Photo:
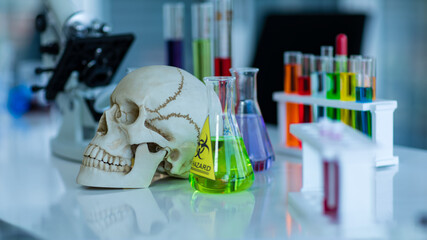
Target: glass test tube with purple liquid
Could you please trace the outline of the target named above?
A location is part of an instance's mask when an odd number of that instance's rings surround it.
[[[166,3],[163,5],[164,31],[164,35],[166,42],[166,51],[167,65],[182,68],[184,67],[184,55],[183,46],[184,32],[183,28],[184,24],[184,4],[180,2],[176,3]]]
[[[236,99],[236,119],[249,155],[254,171],[262,171],[268,169],[275,157],[272,146],[257,100],[257,89],[256,84],[258,69],[256,68],[231,68],[230,71],[232,75],[236,78],[236,91],[240,92],[234,95],[240,99]]]

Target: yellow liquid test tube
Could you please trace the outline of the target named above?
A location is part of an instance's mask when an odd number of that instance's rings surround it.
[[[340,77],[341,81],[340,98],[341,101],[356,101],[356,93],[357,77],[360,72],[360,62],[362,57],[359,55],[354,55],[350,57],[348,64],[348,72],[341,72]],[[354,125],[355,116],[355,111],[346,109],[341,109],[341,121],[346,124],[350,126]]]

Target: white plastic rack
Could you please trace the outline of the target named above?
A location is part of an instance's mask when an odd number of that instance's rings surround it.
[[[395,165],[399,162],[398,157],[393,155],[393,115],[394,111],[397,107],[397,101],[393,100],[376,100],[372,102],[366,103],[325,99],[311,96],[306,96],[286,94],[283,92],[275,92],[273,95],[273,100],[278,102],[278,121],[280,141],[276,151],[295,156],[301,156],[301,150],[296,148],[286,147],[286,140],[287,131],[286,124],[286,102],[299,103],[307,105],[329,107],[352,110],[365,111],[370,111],[372,118],[372,139],[378,146],[376,154],[376,167]]]

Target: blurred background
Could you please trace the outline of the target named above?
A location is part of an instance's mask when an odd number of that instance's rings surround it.
[[[349,54],[359,54],[377,57],[377,97],[383,99],[394,99],[398,101],[398,107],[394,115],[394,140],[395,144],[421,148],[427,148],[427,63],[427,1],[421,0],[234,0],[232,48],[233,66],[252,66],[261,68],[258,80],[259,101],[266,123],[276,124],[276,105],[271,99],[271,92],[283,90],[283,51],[298,50],[307,53],[320,54],[320,45],[335,45],[335,34],[342,32],[349,36]],[[166,64],[165,44],[163,34],[162,4],[174,1],[154,0],[79,0],[86,10],[111,25],[114,33],[134,33],[136,37],[135,41],[116,74],[114,81],[119,81],[126,73],[126,69],[149,65]],[[34,18],[43,10],[41,0],[0,0],[0,108],[6,108],[7,90],[20,84],[32,85],[41,83],[46,80],[34,74],[34,68],[41,65],[39,49],[40,41],[34,26]],[[192,72],[190,4],[197,1],[181,0],[185,5],[185,70]]]

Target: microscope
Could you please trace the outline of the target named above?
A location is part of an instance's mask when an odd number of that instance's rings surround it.
[[[62,121],[57,136],[50,141],[51,150],[55,155],[72,160],[81,161],[85,148],[96,133],[98,122],[104,110],[103,107],[108,107],[110,94],[115,87],[110,85],[116,71],[134,40],[134,34],[110,34],[111,28],[106,24],[90,16],[71,0],[42,0],[46,10],[36,17],[36,29],[40,32],[41,40],[40,50],[42,54],[42,61],[43,67],[35,70],[37,74],[45,74],[48,80],[46,86],[33,87],[33,90],[44,89],[46,100],[55,102],[59,109],[62,116]]]

